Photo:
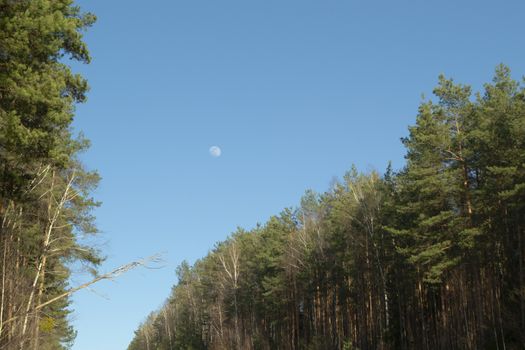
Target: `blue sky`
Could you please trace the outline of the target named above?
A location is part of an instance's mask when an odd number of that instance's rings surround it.
[[[183,259],[193,262],[239,226],[248,228],[289,206],[296,205],[306,189],[325,191],[334,177],[341,176],[355,163],[360,170],[384,170],[390,159],[396,169],[403,165],[403,149],[399,140],[413,121],[422,95],[430,96],[440,72],[478,88],[491,79],[494,68],[500,61],[510,66],[516,79],[525,74],[523,38],[524,1],[456,1],[258,0],[186,1],[82,0],[77,3],[100,18],[85,36],[94,60],[89,66],[74,65],[75,70],[87,76],[92,88],[87,103],[78,107],[75,127],[92,140],[92,148],[81,157],[89,168],[98,169],[103,179],[95,195],[104,204],[95,212],[102,234],[96,242],[108,257],[101,272],[141,257],[164,251],[164,269],[132,271],[113,282],[103,282],[74,296],[72,321],[79,332],[73,350],[104,350],[125,349],[139,323],[165,300],[176,280],[174,269]],[[207,150],[215,144],[222,148],[222,156],[213,158]],[[82,275],[73,277],[73,285],[87,278]]]

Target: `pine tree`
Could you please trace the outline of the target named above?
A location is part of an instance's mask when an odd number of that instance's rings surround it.
[[[74,74],[64,62],[67,57],[87,64],[90,59],[86,46],[82,40],[82,32],[94,22],[95,18],[92,14],[84,14],[69,0],[51,1],[47,0],[19,1],[0,0],[0,223],[1,274],[0,319],[0,347],[8,349],[55,349],[67,345],[74,337],[74,332],[67,322],[68,303],[67,299],[41,307],[47,300],[63,293],[66,288],[69,275],[68,263],[78,259],[94,265],[101,262],[97,252],[78,243],[77,235],[96,233],[90,209],[97,205],[89,194],[98,181],[98,174],[84,170],[76,155],[89,145],[83,137],[75,137],[71,127],[75,104],[86,101],[87,82],[79,75]]]

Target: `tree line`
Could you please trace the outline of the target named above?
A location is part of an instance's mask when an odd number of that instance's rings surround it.
[[[306,192],[297,207],[287,209],[251,230],[239,229],[191,266],[184,261],[177,269],[178,282],[161,308],[151,313],[138,328],[127,350],[202,349],[444,349],[523,349],[525,342],[525,88],[513,79],[507,66],[499,65],[491,82],[486,84],[482,92],[473,94],[470,87],[441,76],[434,92],[435,97],[420,104],[415,123],[402,141],[406,149],[406,165],[397,172],[389,166],[384,174],[374,172],[362,173],[353,168],[325,193]]]
[[[90,56],[82,37],[84,30],[95,21],[93,14],[82,13],[72,0],[0,0],[0,349],[27,350],[63,349],[69,347],[76,333],[67,320],[70,312],[68,296],[75,290],[68,286],[72,263],[83,264],[93,269],[102,261],[99,252],[92,246],[82,243],[82,238],[96,233],[92,212],[97,203],[90,196],[99,179],[98,173],[84,169],[78,158],[79,153],[87,148],[88,141],[74,132],[71,127],[75,105],[85,101],[88,85],[84,77],[73,73],[67,63],[68,59],[89,64]]]

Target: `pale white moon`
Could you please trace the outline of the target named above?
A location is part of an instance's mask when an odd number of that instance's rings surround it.
[[[211,148],[210,146],[209,152],[212,157],[220,157],[222,152],[220,148],[217,146],[212,146]]]

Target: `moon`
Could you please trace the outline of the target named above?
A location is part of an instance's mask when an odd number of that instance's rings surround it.
[[[209,152],[211,156],[216,158],[221,156],[222,151],[221,151],[220,147],[216,146],[212,146],[211,148],[210,146]]]

